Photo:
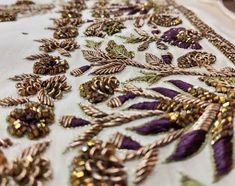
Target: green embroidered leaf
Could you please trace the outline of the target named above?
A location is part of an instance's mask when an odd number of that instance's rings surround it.
[[[142,39],[138,37],[133,34],[129,35],[131,36],[118,36],[119,38],[124,39],[125,39],[125,43],[137,43],[142,42]]]
[[[133,81],[146,82],[150,84],[151,85],[159,81],[159,80],[163,77],[157,74],[158,73],[150,72],[140,72],[140,73],[144,74],[130,79],[127,81]]]
[[[114,35],[114,34],[119,32],[126,27],[124,26],[123,22],[117,21],[108,21],[110,22],[106,22],[103,27],[103,31],[107,33],[109,36]]]
[[[124,39],[125,39],[125,43],[137,43],[145,41],[147,41],[150,37],[147,32],[146,32],[143,30],[139,29],[135,29],[135,32],[140,36],[133,35],[135,34],[130,34],[130,36],[118,36],[119,38]]]
[[[89,48],[97,49],[100,48],[100,47],[102,43],[102,40],[101,42],[97,42],[92,40],[86,40],[86,45],[85,46]]]
[[[125,47],[124,45],[119,45],[115,43],[116,42],[112,40],[110,41],[109,41],[107,46],[106,48],[106,52],[107,50],[108,54],[111,58],[115,58],[126,59],[131,58],[131,60],[134,56],[134,52],[132,51],[128,51]]]
[[[181,185],[184,186],[206,186],[197,180],[190,177],[186,175],[182,174],[181,181]]]
[[[93,50],[95,51],[91,50],[82,50],[82,51],[84,58],[90,62],[98,62],[98,63],[102,61],[103,60],[107,60],[108,58],[109,57],[105,55],[102,51],[98,50]]]

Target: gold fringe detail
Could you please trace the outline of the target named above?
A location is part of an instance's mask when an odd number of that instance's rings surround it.
[[[20,155],[17,156],[16,161],[19,161],[24,159],[28,157],[32,157],[33,158],[40,155],[45,152],[48,147],[49,147],[50,143],[49,141],[45,141],[47,142],[38,143],[33,145],[29,147],[24,149],[20,154]]]
[[[96,118],[99,118],[107,116],[108,114],[100,110],[93,105],[91,104],[80,104],[80,107],[86,115]]]
[[[0,147],[7,148],[13,145],[12,141],[8,138],[4,139],[0,138]]]
[[[47,95],[45,90],[43,89],[42,89],[38,92],[38,96],[37,96],[40,103],[51,107],[54,107],[54,102],[52,98]]]
[[[103,127],[101,124],[95,124],[91,126],[91,128],[79,136],[71,143],[70,142],[69,148],[74,148],[83,144],[90,140],[94,137],[100,132],[102,131]]]
[[[137,167],[136,174],[135,183],[137,183],[137,184],[141,182],[149,176],[149,175],[152,171],[155,166],[156,163],[158,158],[158,150],[156,147],[147,152],[146,154],[141,160]]]
[[[79,66],[78,68],[76,68],[70,72],[71,75],[75,77],[77,77],[83,74],[83,73],[80,68]]]
[[[32,60],[32,61],[44,58],[48,58],[52,56],[51,55],[44,53],[40,54],[31,55],[25,58],[28,60]]]
[[[65,115],[67,116],[62,116],[62,117],[59,122],[60,122],[61,126],[63,126],[65,128],[69,128],[72,121],[75,117],[76,116],[69,115]]]
[[[0,106],[15,106],[29,102],[29,99],[27,98],[17,98],[7,97],[3,99],[0,99]]]
[[[22,73],[24,74],[16,75],[14,76],[9,78],[10,80],[15,81],[21,81],[25,79],[26,78],[30,78],[37,79],[41,77],[38,75],[32,74],[28,74]]]

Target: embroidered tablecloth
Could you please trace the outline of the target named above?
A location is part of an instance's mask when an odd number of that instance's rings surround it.
[[[118,44],[123,44],[124,40],[116,36],[127,36],[134,32],[133,25],[133,21],[126,21],[124,24],[126,28],[120,33],[102,38],[94,37],[84,37],[84,32],[89,23],[82,25],[79,29],[79,35],[76,39],[81,48],[71,52],[71,57],[66,58],[69,64],[69,69],[66,73],[67,81],[72,87],[71,91],[64,94],[63,99],[55,102],[55,123],[50,126],[50,133],[45,137],[38,140],[29,140],[27,137],[15,138],[8,134],[6,118],[14,108],[10,107],[0,107],[0,137],[4,138],[8,137],[15,143],[12,147],[3,150],[8,159],[14,159],[19,152],[26,147],[36,143],[48,140],[52,142],[44,156],[50,160],[53,168],[53,178],[44,185],[53,186],[58,185],[62,186],[69,185],[70,164],[74,156],[78,154],[78,150],[76,149],[64,153],[66,148],[74,138],[81,134],[91,127],[87,126],[76,128],[63,128],[59,122],[60,118],[64,115],[73,115],[87,120],[91,119],[83,113],[78,103],[87,103],[87,101],[79,95],[79,86],[83,83],[89,81],[92,77],[88,72],[79,77],[75,77],[70,74],[70,71],[78,67],[90,64],[83,56],[82,50],[91,50],[85,46],[87,40],[102,41],[101,50],[104,50],[109,40],[114,40]],[[10,97],[18,97],[15,85],[16,83],[8,79],[17,74],[28,73],[32,73],[34,63],[25,59],[27,56],[40,53],[38,49],[40,43],[33,41],[41,38],[53,38],[53,31],[45,28],[53,25],[51,18],[57,18],[59,9],[64,2],[54,1],[56,8],[44,14],[37,14],[33,16],[19,16],[17,21],[0,23],[0,83],[1,87],[0,94],[0,98]],[[234,169],[221,180],[213,184],[213,160],[210,145],[206,145],[198,154],[186,160],[174,163],[164,163],[165,159],[174,152],[177,142],[173,143],[160,149],[157,163],[155,168],[146,180],[139,185],[150,186],[156,185],[163,186],[176,186],[181,185],[180,181],[182,174],[186,174],[206,185],[223,186],[234,186]],[[192,10],[205,22],[214,29],[222,36],[235,44],[235,34],[234,36],[235,23],[233,19],[223,12],[219,6],[218,2],[206,2],[194,0],[187,1],[179,0],[177,2]],[[161,139],[164,135],[156,135],[142,136],[126,129],[126,128],[140,125],[152,120],[152,117],[131,122],[120,126],[107,128],[100,133],[96,138],[108,141],[113,134],[117,131],[128,136],[144,145],[146,145],[157,139]],[[214,87],[209,87],[204,83],[198,80],[198,76],[173,75],[161,79],[152,85],[139,82],[133,84],[142,88],[159,86],[173,89],[178,91],[180,90],[165,81],[169,80],[176,79],[185,81],[194,85],[200,86],[214,92]],[[216,55],[216,62],[212,65],[216,69],[220,69],[224,67],[234,67],[234,64],[230,61],[217,49],[205,39],[199,42],[203,46],[203,50]],[[138,44],[125,44],[126,49],[135,52],[135,60],[143,64],[145,60],[144,54],[147,52],[159,56],[163,55],[164,51],[157,49],[155,44],[151,44],[147,50],[142,52],[137,51]],[[119,81],[123,82],[140,74],[140,69],[128,66],[120,73],[115,74]],[[105,112],[118,112],[134,103],[142,102],[147,99],[139,97],[119,108],[110,108],[104,103],[100,103],[95,106]],[[125,164],[125,169],[128,174],[128,185],[134,185],[135,170],[139,160],[134,160]],[[173,64],[177,64],[177,58],[187,53],[188,51],[174,46],[170,46],[169,50],[174,57]],[[179,15],[183,22],[182,26],[187,28],[196,29],[182,14]],[[10,4],[15,1],[0,0],[0,4]],[[146,24],[142,29],[149,33],[152,31]],[[90,16],[89,12],[85,10],[84,17],[87,18]],[[162,33],[170,28],[160,27]],[[51,1],[36,1],[43,3],[50,3]],[[94,1],[85,2],[90,6]],[[35,96],[29,99],[37,101]],[[56,51],[53,55],[60,55]],[[50,76],[43,76],[44,80]],[[125,149],[119,152],[124,153]]]

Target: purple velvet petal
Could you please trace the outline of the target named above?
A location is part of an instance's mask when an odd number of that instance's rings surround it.
[[[188,92],[189,88],[192,88],[194,86],[181,80],[169,80],[168,82],[172,83],[173,84],[177,87],[186,92]]]
[[[193,43],[191,46],[192,49],[198,50],[202,49],[202,46],[198,43]]]
[[[189,48],[191,44],[186,42],[178,42],[177,45],[179,48],[188,49]]]
[[[233,165],[233,145],[231,139],[231,137],[223,137],[213,144],[214,160],[215,162],[216,172],[215,176],[218,177],[222,176],[226,174],[232,169]]]
[[[129,11],[128,14],[129,15],[133,15],[139,12],[139,10],[137,9],[133,9]]]
[[[124,136],[124,138],[120,147],[120,149],[136,150],[137,150],[142,147],[140,144],[129,137],[128,136]]]
[[[85,72],[91,68],[91,65],[86,65],[84,66],[83,66],[78,69],[82,70],[80,71],[84,73]]]
[[[173,58],[172,54],[165,54],[167,55],[163,55],[161,56],[164,63],[167,64],[171,64],[173,59]]]
[[[174,46],[178,46],[180,48],[187,49],[191,47],[193,49],[200,49],[203,47],[197,42],[198,43],[193,43],[189,41],[190,42],[183,41],[177,38],[177,34],[178,35],[180,31],[184,30],[184,28],[180,27],[178,28],[172,28],[162,34],[164,35],[161,36],[161,40],[165,42],[167,42]]]
[[[134,94],[130,92],[123,95],[119,96],[118,95],[118,99],[119,99],[121,103],[124,103],[130,99],[133,99],[137,97],[136,94]]]
[[[180,141],[177,146],[175,152],[166,160],[169,161],[179,161],[184,159],[188,157],[197,152],[205,141],[207,132],[203,130],[196,130],[189,132],[184,135],[180,138]]]
[[[84,126],[90,124],[90,122],[86,120],[79,118],[73,118],[71,122],[70,127],[77,127]]]
[[[151,88],[151,90],[155,91],[167,97],[172,98],[173,98],[179,94],[179,92],[166,88],[162,87],[154,87],[156,88]]]
[[[128,107],[128,109],[132,109],[143,110],[156,110],[158,105],[159,105],[159,101],[155,101],[151,102],[143,102],[131,105],[132,106]]]
[[[161,31],[157,29],[153,30],[150,32],[153,34],[159,34]]]
[[[134,129],[136,132],[142,135],[157,134],[162,132],[166,132],[170,130],[171,129],[177,129],[181,128],[180,126],[165,118],[160,118],[162,119],[156,119],[150,122],[145,124],[145,125],[135,128]]]

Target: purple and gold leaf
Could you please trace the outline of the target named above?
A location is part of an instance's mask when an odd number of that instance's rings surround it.
[[[168,162],[175,161],[180,161],[185,159],[197,152],[202,146],[205,141],[207,132],[205,130],[201,130],[201,129],[199,130],[194,130],[189,132],[185,134],[181,137],[179,142],[173,154],[168,158],[167,159]]]
[[[181,128],[180,126],[173,122],[168,119],[164,118],[160,118],[162,119],[156,119],[149,122],[143,125],[143,126],[133,128],[131,129],[135,131],[139,134],[144,135],[156,134],[164,132],[168,132],[168,131],[173,129],[176,130]]]
[[[134,104],[128,107],[128,109],[144,110],[156,110],[160,102],[158,101],[153,101],[151,102],[143,102]]]

